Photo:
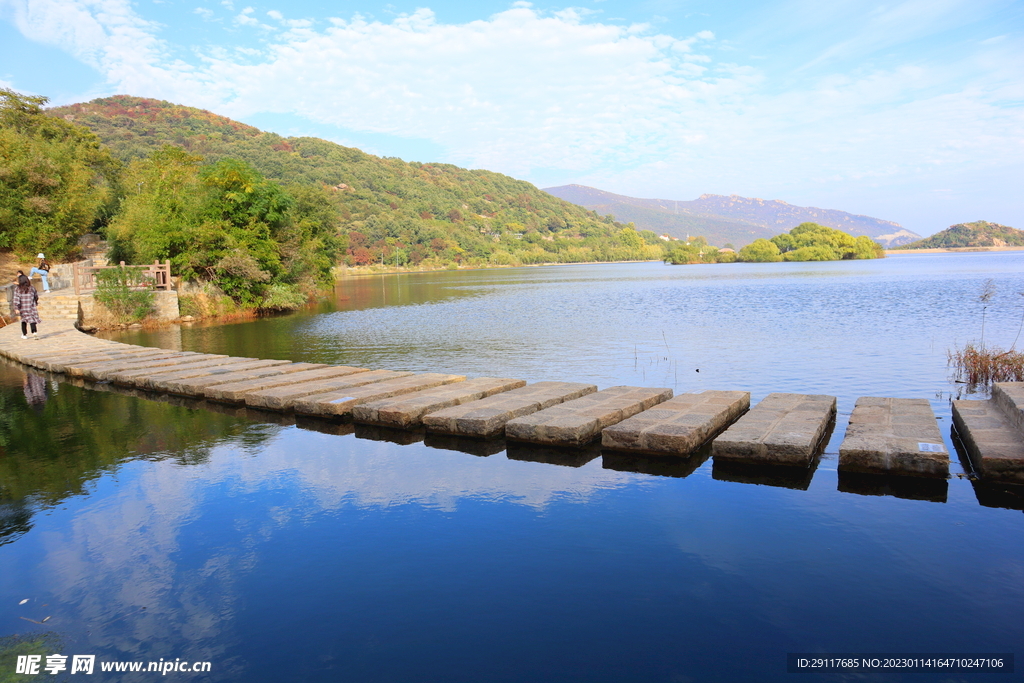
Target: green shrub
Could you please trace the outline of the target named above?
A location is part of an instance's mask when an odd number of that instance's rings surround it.
[[[113,314],[119,323],[132,323],[137,322],[148,316],[154,309],[154,294],[149,288],[152,284],[152,279],[140,269],[120,267],[102,269],[96,272],[97,288],[94,298]]]
[[[307,297],[292,286],[281,284],[274,284],[267,287],[264,298],[260,308],[266,310],[292,310],[297,309],[304,305],[308,302]]]

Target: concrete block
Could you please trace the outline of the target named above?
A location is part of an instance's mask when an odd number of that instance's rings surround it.
[[[749,409],[750,393],[739,391],[705,391],[701,393],[682,394],[605,429],[602,433],[602,447],[610,449],[658,455],[687,456],[719,433]]]
[[[853,472],[918,476],[947,477],[949,472],[949,457],[930,404],[926,399],[907,399],[872,397],[861,397],[857,402],[851,415],[845,438],[840,448],[839,469]]]

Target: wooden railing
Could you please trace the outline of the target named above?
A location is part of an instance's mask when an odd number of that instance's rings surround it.
[[[158,261],[149,265],[126,265],[122,260],[119,265],[98,267],[85,265],[86,261],[75,263],[72,278],[75,295],[93,291],[97,288],[96,275],[98,271],[114,268],[123,268],[141,271],[151,288],[161,290],[170,290],[172,287],[170,269],[170,260],[162,264]]]

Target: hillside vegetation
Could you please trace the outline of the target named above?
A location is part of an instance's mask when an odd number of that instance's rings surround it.
[[[454,165],[408,162],[395,158],[382,158],[316,138],[284,138],[199,109],[149,99],[118,96],[48,110],[52,116],[89,127],[122,163],[144,158],[167,144],[178,146],[210,165],[228,158],[244,161],[263,176],[284,186],[316,186],[328,190],[336,213],[338,233],[348,240],[343,259],[350,265],[381,263],[392,265],[504,265],[555,262],[612,261],[662,258],[661,242],[652,234],[642,235],[608,218],[548,195],[527,182],[489,171],[463,169]]]
[[[1011,227],[985,221],[977,221],[969,223],[956,224],[929,237],[896,248],[903,249],[950,248],[990,247],[1013,246],[1024,246],[1024,231],[1015,229]]]

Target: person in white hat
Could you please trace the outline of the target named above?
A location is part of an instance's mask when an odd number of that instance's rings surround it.
[[[38,274],[40,275],[43,286],[44,292],[49,292],[48,275],[50,268],[50,266],[46,260],[43,253],[39,253],[37,257],[40,261],[38,267],[33,267],[30,271],[29,277]]]

